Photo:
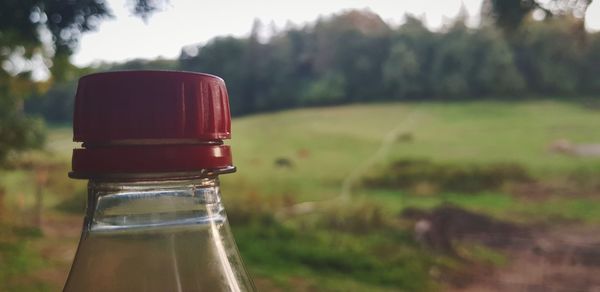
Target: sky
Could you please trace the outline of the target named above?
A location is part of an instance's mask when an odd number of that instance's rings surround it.
[[[259,19],[266,27],[273,26],[279,29],[285,28],[287,24],[301,25],[314,21],[320,16],[324,16],[350,9],[369,9],[380,16],[387,22],[393,25],[400,25],[407,13],[423,18],[429,28],[438,29],[455,17],[463,4],[471,17],[470,24],[477,25],[482,0],[421,0],[417,1],[383,0],[330,0],[310,1],[266,0],[244,1],[221,0],[217,1],[171,0],[161,11],[154,14],[146,21],[131,15],[126,0],[107,0],[115,17],[102,22],[97,30],[83,35],[78,49],[72,57],[74,64],[84,66],[99,62],[114,62],[142,58],[148,59],[160,57],[165,58],[175,58],[179,56],[182,47],[195,44],[202,44],[215,37],[224,35],[243,36],[248,34],[255,19]],[[600,30],[600,1],[594,1],[588,9],[586,17],[586,24],[590,30]]]

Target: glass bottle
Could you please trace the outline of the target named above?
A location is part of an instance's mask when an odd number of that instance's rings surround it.
[[[83,142],[82,148],[74,150],[71,177],[88,179],[88,201],[81,240],[63,291],[254,291],[253,283],[247,274],[234,242],[221,201],[218,175],[235,171],[232,165],[230,148],[221,141],[230,137],[230,121],[227,95],[223,80],[212,75],[183,72],[151,71],[129,71],[93,74],[83,77],[79,82],[74,115],[74,140]]]

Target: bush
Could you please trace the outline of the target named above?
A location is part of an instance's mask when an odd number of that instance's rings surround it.
[[[286,273],[289,277],[308,272],[317,274],[321,277],[350,277],[354,280],[360,282],[387,286],[409,291],[431,291],[435,284],[428,273],[431,268],[437,265],[433,254],[427,253],[413,244],[407,244],[406,239],[387,236],[382,236],[376,232],[370,232],[359,235],[324,229],[317,229],[307,232],[291,225],[284,225],[280,223],[276,223],[269,226],[248,225],[234,229],[236,241],[243,257],[249,265],[267,275]]]
[[[30,272],[42,265],[41,257],[29,247],[29,240],[42,236],[40,230],[36,228],[26,227],[22,227],[0,224],[0,291],[44,291],[49,290],[47,286],[39,280],[22,281],[22,275]]]
[[[385,172],[370,178],[364,179],[364,184],[370,187],[375,187],[396,188],[413,190],[427,184],[436,192],[452,192],[475,193],[484,191],[495,190],[510,182],[519,182],[530,181],[531,177],[523,167],[514,163],[494,163],[485,165],[473,164],[451,164],[435,163],[427,160],[403,159],[396,162],[389,166]]]
[[[334,230],[356,233],[360,234],[383,229],[391,225],[384,213],[381,206],[373,204],[361,204],[357,206],[339,206],[322,215],[320,225],[327,229]]]

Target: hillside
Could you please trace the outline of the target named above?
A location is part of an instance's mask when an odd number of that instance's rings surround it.
[[[311,108],[234,118],[232,146],[237,173],[222,177],[223,196],[240,249],[261,290],[307,291],[318,288],[325,291],[432,290],[467,283],[483,289],[478,279],[485,276],[472,271],[482,267],[504,271],[498,275],[510,275],[510,267],[524,262],[511,260],[513,255],[525,252],[508,243],[500,247],[481,240],[469,241],[453,233],[446,235],[451,246],[439,249],[439,241],[424,241],[414,234],[416,223],[426,219],[435,227],[438,211],[469,218],[492,227],[482,236],[492,238],[503,234],[508,238],[534,234],[551,242],[558,241],[556,234],[569,234],[572,224],[581,225],[573,237],[584,242],[597,239],[583,235],[600,225],[600,181],[596,178],[600,171],[600,157],[577,156],[569,146],[600,144],[598,111],[579,104],[554,101],[508,102],[485,102],[360,104],[337,107]],[[31,285],[54,288],[62,286],[76,244],[81,220],[85,184],[66,179],[70,149],[76,144],[70,142],[70,129],[60,127],[51,129],[46,153],[28,153],[22,160],[55,165],[44,190],[44,221],[40,237],[13,235],[24,250],[19,279],[33,279]],[[5,205],[16,220],[5,224],[19,226],[31,221],[35,190],[30,169],[0,174],[0,183],[5,189]],[[8,288],[26,289],[22,281],[7,281]],[[481,236],[460,224],[461,236]],[[568,243],[555,244],[557,249],[570,249]],[[555,268],[548,263],[547,272]]]
[[[295,110],[235,119],[233,125],[233,139],[230,143],[234,152],[234,160],[239,170],[237,174],[225,178],[224,186],[244,182],[249,188],[256,187],[263,193],[274,194],[281,193],[285,188],[301,198],[316,199],[334,196],[339,193],[341,181],[355,169],[365,163],[380,147],[387,134],[394,131],[406,139],[398,138],[388,150],[375,161],[374,170],[400,158],[422,158],[446,162],[478,162],[483,163],[508,161],[521,164],[539,176],[552,175],[584,168],[600,172],[600,161],[596,159],[580,159],[550,151],[551,145],[558,140],[566,140],[576,143],[600,143],[600,135],[596,127],[600,124],[599,111],[588,109],[576,103],[564,103],[551,101],[515,102],[490,102],[452,103],[399,103],[356,105]],[[275,163],[278,158],[290,159],[294,168],[276,168]]]

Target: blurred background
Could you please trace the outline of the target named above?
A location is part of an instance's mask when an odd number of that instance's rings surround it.
[[[232,148],[238,173],[222,176],[223,197],[241,253],[260,291],[597,291],[600,285],[600,92],[600,3],[591,0],[331,1],[310,4],[299,1],[218,1],[142,0],[26,1],[2,0],[0,8],[0,291],[58,291],[62,288],[76,248],[85,206],[86,182],[68,179],[72,141],[71,120],[77,79],[84,74],[109,70],[158,69],[206,72],[226,79],[234,118]]]

